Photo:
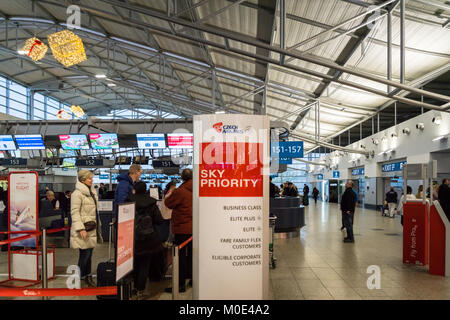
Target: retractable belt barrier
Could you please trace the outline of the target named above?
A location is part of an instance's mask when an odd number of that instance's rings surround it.
[[[51,288],[26,289],[8,288],[0,288],[0,297],[38,297],[61,296],[85,296],[108,295],[117,295],[117,286],[112,286],[110,287],[87,288],[79,289]]]
[[[21,288],[0,288],[0,297],[38,297],[61,296],[86,296],[109,295],[117,295],[117,286],[111,286],[107,287],[88,288],[78,289],[54,288],[19,289]],[[42,231],[23,231],[21,232],[1,232],[1,234],[9,234],[28,233],[28,235],[3,241],[0,241],[0,245],[8,244],[14,242],[42,235]],[[72,227],[67,227],[48,230],[45,232],[48,234],[68,230]]]
[[[173,258],[172,259],[172,300],[178,300],[179,292],[179,251],[192,241],[193,237],[192,236],[184,242],[178,246],[176,246],[172,247]]]
[[[29,235],[24,236],[6,240],[0,241],[0,245],[2,245],[24,240],[38,236],[42,235],[42,231],[32,231],[34,232],[26,231],[23,231],[19,232],[0,232],[2,234],[14,234],[29,233]],[[62,228],[47,230],[47,234],[49,234],[67,230],[68,230],[72,227],[66,227]]]

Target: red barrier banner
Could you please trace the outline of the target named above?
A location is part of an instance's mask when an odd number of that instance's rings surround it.
[[[422,265],[424,266],[428,264],[429,258],[429,249],[428,208],[427,204],[423,204],[422,202],[408,202],[404,204],[404,214],[403,237],[403,263]]]
[[[450,249],[448,242],[450,239],[450,224],[438,201],[435,201],[430,210],[430,260],[429,273],[435,275],[446,276],[450,276]]]
[[[110,287],[101,287],[93,288],[73,289],[57,288],[37,289],[24,289],[12,288],[0,289],[0,296],[5,297],[31,297],[54,296],[85,296],[108,295],[117,295],[117,286],[112,286]]]

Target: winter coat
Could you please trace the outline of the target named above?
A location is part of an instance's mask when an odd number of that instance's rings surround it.
[[[153,229],[153,232],[149,238],[143,241],[140,241],[139,242],[135,234],[135,250],[134,248],[135,255],[143,256],[146,255],[151,255],[160,251],[163,250],[162,242],[161,242],[159,234],[155,226],[162,224],[164,220],[159,209],[157,205],[157,200],[149,196],[146,192],[145,194],[133,194],[129,196],[126,200],[126,202],[135,202],[136,207],[135,220],[135,224],[138,224],[143,216],[148,215],[151,217],[152,222],[152,226],[148,226]]]
[[[193,187],[192,178],[190,180],[184,183],[178,188],[173,191],[171,195],[165,198],[165,204],[169,209],[173,209],[172,212],[172,234],[192,234],[192,213],[193,209],[192,207]]]
[[[72,221],[70,243],[71,248],[76,249],[83,249],[94,248],[97,243],[103,243],[103,240],[101,232],[101,223],[98,217],[96,202],[98,203],[98,198],[93,187],[89,188],[96,199],[91,196],[88,186],[81,182],[77,181],[75,189],[71,196],[71,215]],[[97,229],[87,232],[87,239],[85,240],[80,236],[80,231],[85,229],[84,224],[84,223],[91,221],[97,221]]]
[[[133,188],[133,182],[131,178],[128,173],[123,173],[117,177],[118,184],[116,189],[115,191],[115,195],[114,200],[115,208],[117,208],[117,205],[120,204],[124,203],[128,196],[132,194]]]

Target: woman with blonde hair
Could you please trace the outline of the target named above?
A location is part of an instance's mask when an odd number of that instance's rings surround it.
[[[423,185],[420,185],[418,189],[418,191],[416,195],[417,200],[418,199],[422,199],[423,193]]]
[[[81,169],[78,173],[78,180],[74,191],[71,196],[71,214],[72,220],[70,244],[72,249],[79,249],[79,256],[78,265],[80,268],[80,277],[89,287],[95,287],[96,285],[92,278],[91,271],[92,253],[97,243],[103,243],[100,220],[98,216],[98,197],[93,186],[93,178],[94,174],[90,171]]]

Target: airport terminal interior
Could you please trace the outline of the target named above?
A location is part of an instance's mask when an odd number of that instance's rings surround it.
[[[13,0],[0,3],[0,300],[353,300],[450,300],[450,2],[443,0]]]

